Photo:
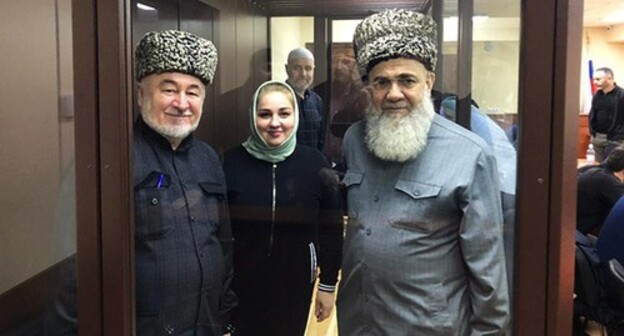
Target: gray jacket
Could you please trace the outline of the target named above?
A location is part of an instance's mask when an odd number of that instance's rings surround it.
[[[505,335],[509,321],[509,303],[502,235],[502,215],[496,161],[481,138],[436,114],[429,133],[427,146],[417,158],[404,163],[393,163],[379,160],[369,152],[364,142],[365,122],[356,123],[345,135],[344,148],[347,170],[344,181],[347,188],[349,222],[344,248],[342,281],[338,293],[338,322],[341,335]]]

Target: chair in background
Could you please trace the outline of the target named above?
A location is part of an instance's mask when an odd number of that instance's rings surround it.
[[[601,335],[624,335],[624,268],[614,259],[608,263],[601,263],[595,246],[595,237],[588,237],[577,230],[575,242],[575,281],[574,290],[575,294],[574,303],[574,335],[585,335],[588,320],[601,324]]]
[[[574,335],[585,335],[584,331],[586,330],[588,321],[600,322],[601,319],[598,310],[601,294],[600,278],[589,258],[578,244],[578,239],[575,248],[575,261],[574,308],[573,312],[574,316]],[[601,328],[601,336],[606,334],[605,328]]]
[[[608,302],[610,306],[614,311],[617,318],[611,326],[609,327],[608,334],[616,336],[619,335],[624,335],[624,266],[621,265],[619,261],[615,259],[610,259],[606,265],[605,270],[604,279]]]

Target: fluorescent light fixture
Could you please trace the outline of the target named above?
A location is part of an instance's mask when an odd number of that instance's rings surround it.
[[[137,3],[137,8],[143,10],[149,11],[153,11],[157,10],[155,8],[141,3]]]

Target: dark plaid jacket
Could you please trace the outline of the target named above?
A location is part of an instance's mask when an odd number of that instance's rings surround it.
[[[322,112],[323,106],[323,102],[319,95],[312,91],[306,90],[303,98],[297,96],[297,99],[299,111],[299,123],[297,133],[297,143],[306,146],[314,148],[322,151],[324,143],[325,131],[324,133],[325,125]]]
[[[227,206],[225,179],[217,155],[208,145],[190,136],[174,151],[167,140],[156,133],[139,118],[134,129],[134,180],[135,228],[136,335],[222,336],[225,332],[224,327],[229,321],[229,312],[236,303],[235,295],[229,290],[233,274],[232,265],[232,238]],[[51,308],[45,313],[45,335],[76,335],[79,318],[76,306],[75,258],[71,257],[63,263],[63,284]]]
[[[137,335],[184,334],[207,335],[222,335],[228,312],[234,304],[234,298],[229,289],[232,276],[232,239],[225,195],[226,189],[224,176],[217,155],[208,145],[189,135],[174,152],[167,140],[155,132],[139,119],[134,129],[134,154],[136,297]]]

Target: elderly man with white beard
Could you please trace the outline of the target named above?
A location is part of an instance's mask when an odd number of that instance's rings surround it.
[[[484,141],[469,131],[435,114],[429,94],[435,80],[436,46],[436,24],[430,17],[407,10],[388,10],[368,17],[355,28],[354,44],[359,70],[367,86],[370,102],[365,120],[356,123],[347,131],[343,145],[347,170],[343,181],[347,190],[348,222],[344,248],[342,279],[338,293],[338,322],[340,335],[505,335],[509,325],[509,303],[502,235],[502,214],[496,162]]]

